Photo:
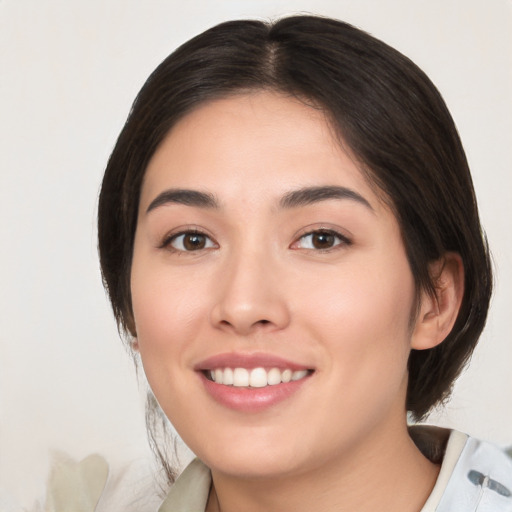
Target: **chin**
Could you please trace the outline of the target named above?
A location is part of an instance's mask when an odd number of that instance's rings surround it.
[[[290,432],[284,433],[280,430],[272,435],[267,431],[265,437],[256,428],[246,436],[240,435],[238,441],[235,434],[228,437],[230,438],[209,443],[210,448],[200,443],[197,451],[193,452],[214,472],[249,479],[255,479],[276,478],[305,472],[319,463],[320,457],[311,458],[312,450],[308,448],[308,443],[298,437],[290,436]]]
[[[212,471],[239,478],[250,479],[264,479],[281,477],[303,471],[305,467],[304,461],[301,463],[284,458],[275,453],[254,456],[249,454],[237,456],[223,456],[220,461],[218,459],[206,460],[203,461]]]

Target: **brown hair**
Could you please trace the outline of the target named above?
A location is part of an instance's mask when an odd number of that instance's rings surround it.
[[[429,350],[412,351],[410,355],[407,409],[420,419],[436,404],[446,399],[456,378],[472,353],[485,323],[492,289],[492,276],[488,248],[481,229],[473,186],[465,155],[455,125],[441,96],[430,80],[414,63],[397,51],[366,33],[343,22],[315,16],[293,16],[270,23],[258,21],[233,21],[218,25],[193,38],[170,55],[151,75],[137,97],[108,163],[99,200],[99,249],[103,278],[120,328],[135,336],[130,295],[130,270],[140,191],[146,166],[163,138],[179,119],[205,101],[255,89],[267,89],[298,97],[324,109],[343,142],[359,160],[362,170],[390,202],[399,223],[417,289],[433,293],[434,287],[428,265],[450,250],[461,255],[465,273],[465,292],[455,325],[443,343]]]

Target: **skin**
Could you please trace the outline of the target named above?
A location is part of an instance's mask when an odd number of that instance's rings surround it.
[[[415,287],[396,219],[363,176],[353,158],[341,149],[322,113],[294,100],[268,91],[209,102],[189,114],[172,129],[150,161],[143,183],[134,249],[131,282],[136,342],[151,389],[183,440],[212,470],[213,483],[208,511],[394,510],[419,511],[430,493],[439,470],[416,449],[407,432],[405,406],[407,383],[407,361],[411,348],[430,348],[443,340],[453,324],[462,293],[460,260],[452,255],[433,267],[439,275],[438,300],[421,293],[421,306],[413,327],[410,322],[415,302]],[[257,412],[236,411],[219,404],[207,392],[195,367],[203,359],[225,352],[273,354],[315,370],[296,393],[276,405]],[[368,203],[345,196],[283,208],[282,198],[298,189],[329,186],[345,187]],[[215,196],[218,208],[167,202],[155,206],[154,200],[169,189],[190,189]],[[192,230],[204,234],[202,249],[187,250],[178,234]],[[319,249],[313,243],[321,230],[338,233]]]

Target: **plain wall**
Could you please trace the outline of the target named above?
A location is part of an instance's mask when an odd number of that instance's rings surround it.
[[[27,507],[43,491],[50,451],[59,448],[78,458],[97,451],[116,462],[149,458],[144,429],[142,405],[133,366],[120,341],[102,286],[97,261],[95,222],[98,190],[104,166],[135,96],[151,70],[179,44],[213,24],[232,18],[268,18],[299,11],[330,15],[355,24],[401,50],[426,71],[443,94],[459,128],[472,169],[483,220],[495,260],[496,288],[489,322],[470,367],[456,385],[452,401],[431,420],[503,444],[512,444],[512,231],[510,200],[512,189],[512,2],[508,0],[383,0],[197,0],[179,1],[91,0],[0,0],[0,488]]]

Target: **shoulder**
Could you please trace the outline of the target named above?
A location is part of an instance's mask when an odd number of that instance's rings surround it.
[[[202,512],[205,510],[211,484],[211,474],[209,468],[197,458],[189,464],[181,474],[171,489],[158,511],[159,512]]]
[[[451,431],[444,451],[444,455],[438,479],[430,497],[422,512],[433,510],[441,512],[512,512],[512,460],[505,450],[491,443],[477,439],[456,431]]]
[[[468,436],[459,457],[454,467],[452,477],[440,503],[439,512],[461,510],[469,510],[477,512],[506,511],[512,511],[512,461],[505,451],[492,444]]]

